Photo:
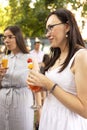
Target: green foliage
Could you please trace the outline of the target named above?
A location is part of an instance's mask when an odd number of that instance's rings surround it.
[[[30,4],[32,0],[9,0],[9,5],[3,9],[1,7],[0,10],[0,28],[1,26],[0,30],[4,28],[9,25],[15,25],[13,24],[19,25],[24,33],[25,37],[37,37],[35,36],[41,37],[39,36],[44,37],[45,35],[44,36],[45,28],[45,24],[46,18],[50,11],[61,7],[65,7],[66,8],[68,3],[71,3],[72,7],[76,10],[81,7],[83,7],[82,16],[87,17],[87,2],[85,2],[81,3],[80,0],[78,0],[78,3],[77,0],[62,0],[64,1],[60,0],[36,0],[36,3],[34,3],[34,8],[32,8],[31,9]]]
[[[83,6],[82,16],[86,17],[87,19],[87,1]]]
[[[7,21],[11,19],[9,19],[9,15],[8,8],[10,7],[4,8],[1,6],[0,7],[0,33],[3,33],[3,31],[6,25],[7,25]]]

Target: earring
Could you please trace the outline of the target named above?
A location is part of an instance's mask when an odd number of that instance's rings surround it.
[[[68,36],[68,34],[66,34],[66,39]]]

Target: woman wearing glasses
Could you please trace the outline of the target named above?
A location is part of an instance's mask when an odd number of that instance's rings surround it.
[[[81,36],[80,32],[73,14],[68,10],[66,9],[58,9],[57,11],[51,12],[47,19],[46,26],[46,35],[50,42],[51,50],[51,58],[48,66],[46,66],[45,71],[45,77],[44,75],[40,73],[36,73],[32,70],[26,82],[30,85],[34,85],[42,87],[45,87],[49,92],[48,96],[47,97],[44,102],[44,104],[42,110],[42,114],[41,116],[39,130],[86,130],[87,128],[87,51],[85,47],[84,48],[84,43]]]
[[[3,68],[0,65],[0,76],[2,76],[2,78],[0,81],[1,86],[0,93],[0,130],[33,130],[34,117],[34,113],[32,109],[30,108],[33,103],[33,98],[32,93],[27,86],[26,79],[29,72],[29,71],[27,68],[27,60],[30,56],[30,54],[29,54],[25,44],[24,41],[20,28],[17,26],[8,26],[4,31],[4,35],[3,40],[5,45],[7,49],[11,51],[11,54],[9,54],[8,59],[8,63],[9,63],[7,71]],[[6,71],[6,75],[5,73]]]

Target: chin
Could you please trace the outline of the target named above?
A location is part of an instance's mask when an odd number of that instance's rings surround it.
[[[58,46],[52,45],[50,46],[53,48],[58,48]]]

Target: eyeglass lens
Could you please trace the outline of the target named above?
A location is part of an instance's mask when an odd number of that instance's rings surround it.
[[[13,35],[7,35],[9,36],[4,36],[3,35],[2,40],[6,40],[7,38],[12,39],[16,37]]]

